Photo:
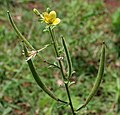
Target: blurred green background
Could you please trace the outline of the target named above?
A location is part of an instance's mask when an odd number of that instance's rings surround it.
[[[112,2],[109,0],[101,1],[103,0],[96,1],[98,0],[4,0],[0,0],[0,115],[71,115],[71,111],[69,107],[55,101],[42,91],[35,82],[33,78],[23,55],[22,54],[22,45],[20,40],[14,31],[9,22],[7,15],[7,10],[9,10],[17,26],[20,30],[22,34],[26,37],[33,46],[39,49],[51,42],[51,39],[48,32],[43,32],[45,25],[38,22],[36,17],[32,10],[33,8],[37,8],[41,13],[46,10],[47,7],[49,7],[57,12],[59,18],[61,19],[61,23],[57,26],[55,30],[57,40],[59,43],[59,48],[63,51],[61,44],[60,35],[64,35],[72,60],[74,73],[71,80],[76,82],[70,87],[70,91],[72,98],[73,103],[75,108],[76,108],[85,101],[94,83],[96,76],[98,68],[101,45],[102,41],[105,41],[106,45],[106,62],[105,73],[101,84],[99,89],[97,93],[90,103],[83,109],[77,115],[120,115],[120,8],[119,10],[120,4],[119,0],[116,0]],[[55,69],[51,68],[46,64],[36,57],[34,60],[35,65],[39,74],[46,85],[60,98],[67,100],[66,94],[60,73],[60,72]],[[53,64],[55,60],[53,47],[50,46],[39,54]]]

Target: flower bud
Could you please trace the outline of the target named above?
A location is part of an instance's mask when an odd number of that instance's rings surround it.
[[[40,16],[40,12],[35,8],[34,7],[33,12],[38,16]]]
[[[49,14],[51,11],[51,10],[48,6],[47,11]]]

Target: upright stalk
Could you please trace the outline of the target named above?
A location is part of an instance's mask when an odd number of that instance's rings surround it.
[[[67,94],[69,100],[69,104],[71,108],[72,112],[73,115],[75,115],[75,114],[72,102],[69,90],[68,85],[66,82],[65,82],[64,82]],[[54,33],[53,32],[51,28],[49,26],[49,31],[54,45],[55,52],[57,57],[59,57],[59,55],[56,44],[55,39]],[[66,80],[63,69],[62,65],[61,60],[58,60],[60,68],[62,75],[62,76],[64,80],[65,81],[66,81]]]

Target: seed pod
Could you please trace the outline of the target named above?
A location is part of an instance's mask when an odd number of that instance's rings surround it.
[[[87,105],[94,96],[96,93],[100,85],[104,72],[105,58],[105,43],[103,42],[101,53],[100,62],[99,68],[96,80],[94,85],[88,97],[83,105],[78,109],[75,111],[78,111]]]
[[[40,12],[35,8],[34,7],[33,12],[38,16],[40,16]]]
[[[24,42],[30,49],[34,49],[31,44],[26,40],[28,39],[25,39],[25,38],[20,32],[14,22],[11,16],[9,11],[7,11],[8,17],[11,24],[17,34],[22,41],[24,41]]]
[[[47,11],[49,14],[51,11],[51,10],[48,6]]]
[[[69,68],[68,73],[68,78],[72,77],[71,76],[72,70],[72,65],[69,53],[64,39],[65,38],[61,37],[62,39],[62,41],[65,52],[68,64],[68,70]]]
[[[36,50],[29,42],[21,33],[15,24],[11,16],[9,11],[7,11],[8,17],[11,24],[15,31],[19,37],[26,45],[28,47],[33,50]],[[43,60],[39,54],[37,54],[38,57],[42,60]]]
[[[31,71],[34,78],[37,83],[43,90],[44,91],[52,98],[55,100],[59,101],[58,97],[57,99],[56,97],[44,84],[41,80],[36,71],[31,59],[30,58],[27,62]],[[28,52],[26,47],[25,46],[24,44],[24,50],[26,58],[28,56]]]

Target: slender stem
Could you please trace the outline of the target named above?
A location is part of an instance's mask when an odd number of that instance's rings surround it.
[[[54,67],[60,69],[60,67],[59,66],[49,62],[45,60],[44,61],[45,63]]]
[[[49,28],[50,34],[52,39],[55,51],[57,57],[59,57],[59,53],[58,53],[56,44],[54,38],[55,38],[53,33],[50,27]],[[62,75],[64,80],[66,80],[63,70],[62,64],[60,60],[58,60],[59,62],[60,67]]]
[[[71,108],[72,112],[73,115],[75,115],[75,112],[74,111],[72,102],[69,90],[68,85],[66,82],[65,82],[64,82],[67,93],[68,98],[69,100],[69,104]],[[54,43],[54,47],[55,51],[57,57],[59,57],[59,55],[56,44],[55,39],[55,37],[51,28],[49,26],[49,30],[53,43]],[[66,80],[63,69],[62,65],[61,60],[58,60],[60,67],[60,71],[61,69],[62,76],[64,80],[65,81]]]
[[[66,104],[70,104],[69,103],[60,99],[58,99],[58,101]]]
[[[69,90],[68,85],[66,82],[65,85],[68,97],[69,98],[69,102],[73,115],[75,115],[75,114],[72,102]]]

